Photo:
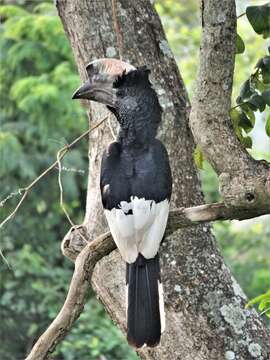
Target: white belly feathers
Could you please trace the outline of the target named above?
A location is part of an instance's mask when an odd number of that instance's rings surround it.
[[[158,203],[152,200],[145,200],[144,198],[132,197],[130,202],[122,201],[118,209],[114,208],[111,210],[105,210],[105,215],[114,240],[122,256],[126,262],[131,263],[135,262],[139,252],[147,259],[152,258],[157,254],[159,246],[164,234],[167,222],[169,211],[169,201],[166,199]]]

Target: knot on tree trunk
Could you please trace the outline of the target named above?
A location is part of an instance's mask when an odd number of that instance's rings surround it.
[[[219,177],[219,184],[220,192],[224,200],[225,205],[229,207],[245,208],[249,208],[250,211],[263,208],[266,210],[270,208],[270,172],[259,173],[255,167],[253,172],[243,173],[237,174],[221,173]]]
[[[79,254],[89,241],[89,238],[86,227],[83,225],[78,225],[70,228],[70,229],[62,241],[61,245],[61,249],[62,253],[72,261],[74,262]]]

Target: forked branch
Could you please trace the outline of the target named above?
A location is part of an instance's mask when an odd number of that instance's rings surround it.
[[[55,348],[67,334],[76,320],[82,312],[87,299],[87,293],[90,287],[91,277],[96,263],[102,258],[107,255],[116,248],[115,244],[111,236],[110,232],[105,233],[86,245],[85,242],[78,243],[78,239],[81,239],[76,230],[72,228],[63,240],[62,246],[62,250],[65,256],[75,262],[75,269],[65,303],[57,316],[48,328],[38,340],[26,360],[40,360],[47,359],[49,354],[53,352]],[[233,219],[237,219],[241,220],[265,214],[268,211],[253,213],[248,209],[229,209],[222,203],[215,203],[187,208],[177,209],[170,212],[168,223],[165,236],[169,235],[180,228],[197,225],[201,223],[218,220]],[[84,231],[84,227],[80,227],[80,232]]]

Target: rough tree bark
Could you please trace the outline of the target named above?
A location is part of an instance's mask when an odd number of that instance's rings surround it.
[[[270,355],[269,345],[270,335],[254,310],[243,310],[246,299],[239,286],[235,281],[224,263],[208,225],[199,225],[177,231],[166,238],[161,249],[162,275],[164,284],[167,327],[160,346],[154,349],[141,349],[138,354],[144,359],[218,360],[216,359],[268,359]],[[203,200],[199,181],[192,157],[194,142],[189,128],[188,119],[190,105],[185,88],[165,36],[159,19],[150,1],[146,0],[117,0],[116,13],[123,39],[123,52],[124,60],[136,65],[147,65],[152,71],[152,81],[164,110],[163,121],[159,136],[165,142],[169,152],[174,180],[172,207],[178,207],[202,204]],[[57,0],[56,4],[74,53],[82,80],[86,79],[85,64],[94,58],[119,56],[112,14],[112,4],[110,0]],[[125,331],[125,323],[124,264],[116,250],[108,256],[103,258],[95,267],[92,279],[94,289],[115,322]],[[106,145],[111,139],[111,131],[107,124],[91,135],[89,141],[89,181],[86,214],[84,224],[89,237],[93,238],[104,231],[106,225],[103,219],[98,184],[98,178],[101,154]],[[95,120],[104,115],[104,107],[92,103],[91,112]],[[230,8],[232,19],[230,26],[235,27],[235,15],[232,1],[224,1]],[[208,2],[210,14],[216,4]],[[216,87],[222,87],[221,82]]]
[[[233,207],[247,207],[251,209],[270,209],[270,165],[264,161],[255,161],[240,143],[234,132],[229,112],[231,105],[231,100],[236,40],[236,21],[234,0],[221,1],[217,0],[203,0],[202,5],[202,37],[200,51],[200,64],[190,118],[191,127],[196,140],[203,152],[214,168],[219,176],[220,190],[226,205]]]

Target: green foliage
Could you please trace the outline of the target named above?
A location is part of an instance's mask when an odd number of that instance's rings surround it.
[[[264,112],[270,105],[270,56],[266,55],[257,61],[254,72],[243,83],[240,88],[240,93],[237,97],[236,101],[237,105],[231,110],[231,116],[233,127],[238,138],[245,148],[252,148],[252,138],[246,135],[254,129],[256,119],[255,112]],[[269,3],[261,6],[250,6],[246,8],[246,15],[249,22],[257,34],[263,35],[263,39],[270,36],[270,8]],[[238,54],[243,53],[245,49],[244,41],[237,34],[236,53]],[[266,121],[265,131],[269,137],[268,125]],[[270,53],[270,49],[268,48],[269,53]]]
[[[270,106],[270,56],[267,55],[260,59],[255,66],[255,72],[240,86],[240,93],[236,100],[237,104],[231,111],[231,118],[235,132],[241,142],[245,147],[250,148],[252,147],[252,139],[248,136],[243,136],[243,131],[247,134],[252,131],[255,124],[255,111],[263,112],[266,108]],[[266,127],[266,133],[268,136],[267,127]]]
[[[58,150],[68,142],[80,135],[87,127],[85,112],[79,103],[71,100],[72,92],[80,84],[70,48],[59,19],[52,4],[35,2],[30,11],[17,6],[0,6],[1,27],[0,78],[1,108],[0,123],[0,160],[1,200],[29,183],[49,165],[54,161]],[[1,231],[1,247],[13,270],[8,270],[4,262],[0,263],[1,276],[0,293],[1,322],[0,327],[1,339],[0,358],[4,360],[23,359],[35,340],[57,314],[64,301],[71,275],[71,265],[61,256],[60,243],[69,226],[59,206],[59,191],[57,181],[57,171],[54,171],[34,188],[12,222]],[[77,325],[62,345],[57,350],[57,359],[99,359],[102,355],[109,359],[131,359],[135,357],[118,329],[112,324],[95,298],[91,298],[90,303]],[[87,142],[82,142],[79,149],[72,149],[61,163],[66,169],[77,169],[81,172],[62,172],[64,193],[70,215],[75,223],[82,223],[87,181]],[[4,219],[15,206],[19,198],[18,196],[9,200],[0,211],[0,221]]]
[[[215,172],[211,166],[207,161],[203,161],[203,168],[200,172],[202,185],[202,188],[204,195],[206,203],[212,203],[216,202],[221,201],[221,196],[220,198],[218,187],[219,189],[219,183],[217,174]]]
[[[270,137],[270,115],[269,115],[266,122],[265,129],[266,132],[269,137]]]
[[[197,145],[194,151],[193,155],[194,161],[198,169],[203,169],[203,154],[199,146]]]
[[[26,185],[53,161],[59,148],[80,134],[87,126],[84,110],[70,99],[74,89],[80,84],[67,40],[53,5],[41,0],[19,0],[25,7],[11,6],[0,6],[0,48],[0,92],[1,96],[0,133],[0,162],[1,200],[11,193]],[[23,359],[35,340],[53,319],[63,303],[72,272],[70,264],[62,258],[59,243],[69,227],[59,206],[57,176],[56,171],[38,184],[11,223],[2,230],[0,245],[13,269],[9,271],[4,263],[0,263],[1,279],[0,287],[1,297],[0,301],[1,317],[0,329],[1,337],[0,358],[4,360]],[[266,224],[259,223],[246,230],[238,229],[233,225],[219,223],[214,229],[225,256],[237,279],[251,298],[269,289],[269,231]],[[56,360],[91,359],[96,360],[104,356],[109,360],[136,358],[123,337],[105,314],[102,305],[91,295],[90,302],[69,335],[57,349],[55,356]],[[197,70],[200,29],[197,0],[186,2],[176,2],[172,0],[156,1],[167,35],[181,69],[185,81],[190,91]],[[234,92],[239,92],[240,84],[249,79],[250,94],[243,88],[244,102],[249,100],[255,91],[268,106],[269,58],[264,56],[263,38],[250,33],[246,24],[241,22],[238,27],[240,34],[245,34],[245,56],[237,56],[234,86]],[[83,170],[85,174],[63,171],[64,191],[70,214],[76,223],[82,222],[86,191],[87,155],[87,143],[82,143],[79,149],[72,150],[63,162],[62,166]],[[255,120],[254,107],[262,110],[262,104],[254,97],[249,105],[237,106],[242,115],[235,114],[238,127],[246,136],[254,126]],[[204,161],[201,173],[206,202],[219,201],[218,178],[208,163]],[[0,221],[4,219],[17,203],[18,196],[7,202],[0,210]],[[259,57],[263,58],[257,64],[257,78],[250,79],[250,64],[255,64]],[[266,132],[270,134],[270,118],[265,124]],[[202,166],[202,156],[197,150],[200,166]]]
[[[229,222],[219,223],[215,223],[213,227],[216,236],[224,254],[227,263],[235,276],[245,291],[249,298],[253,298],[259,294],[263,293],[270,287],[270,259],[269,255],[270,247],[269,239],[270,233],[270,228],[269,219],[265,218],[264,220],[256,219],[252,221],[234,222],[231,225]]]
[[[246,132],[244,133],[248,133],[253,129],[255,118],[254,120],[253,116],[248,117],[243,111],[236,109],[232,109],[230,113],[233,126],[235,132],[242,144],[247,148],[251,148],[252,146],[252,139],[248,136],[243,136],[242,128]]]
[[[0,160],[1,158],[0,167],[0,172],[2,173],[9,172],[13,170],[18,166],[19,166],[19,156],[21,152],[21,146],[19,142],[16,137],[12,133],[8,132],[0,132]]]
[[[102,305],[94,298],[91,299],[86,306],[84,313],[81,315],[79,323],[74,327],[64,341],[60,348],[55,353],[56,357],[62,355],[65,360],[72,360],[78,358],[78,351],[80,351],[80,359],[99,359],[102,355],[106,354],[106,359],[111,360],[121,359],[122,360],[134,360],[138,358],[133,351],[128,347],[124,335],[120,333],[109,318],[107,315],[106,317]]]
[[[166,35],[180,69],[189,93],[192,97],[192,87],[198,64],[198,52],[200,44],[200,33],[201,33],[198,0],[190,0],[187,2],[168,0],[159,0],[155,2],[157,11],[161,17],[162,23],[166,31]]]
[[[199,51],[201,26],[199,16],[199,11],[198,2],[194,0],[187,2],[177,2],[177,4],[171,0],[156,1],[156,7],[161,17],[162,22],[165,28],[168,40],[178,63],[190,96],[192,97],[192,92],[194,85],[195,75],[197,71]],[[239,90],[241,83],[245,82],[248,78],[252,77],[255,83],[255,76],[250,75],[252,71],[250,64],[257,64],[259,56],[263,57],[266,45],[262,37],[258,37],[251,27],[245,16],[238,20],[237,28],[238,34],[236,40],[237,54],[245,54],[236,58],[236,67],[234,75],[233,94],[233,99],[239,97]],[[254,91],[261,99],[253,97],[249,106],[243,105],[243,110],[237,101],[236,104],[239,108],[241,114],[242,120],[238,119],[236,123],[233,124],[236,134],[244,146],[252,148],[252,135],[247,135],[254,128],[255,122],[255,118],[260,121],[259,117],[255,112],[262,110],[265,99],[261,97],[261,93],[259,89],[263,91],[268,88],[267,84],[263,83],[264,89],[262,87],[258,80]],[[262,76],[267,81],[268,71],[264,66],[264,70],[259,70],[256,75],[262,82]],[[264,111],[267,112],[268,105]],[[239,126],[238,120],[241,122]],[[248,132],[244,131],[248,128]]]
[[[257,34],[261,34],[264,38],[268,38],[270,35],[270,8],[269,4],[264,4],[266,5],[258,6],[253,6],[247,7],[246,12],[247,17],[254,30]]]
[[[253,305],[258,304],[258,309],[261,313],[262,316],[264,314],[270,318],[270,290],[265,293],[254,298],[248,302],[246,306],[247,308]]]
[[[236,41],[236,54],[240,54],[244,53],[245,49],[245,45],[243,40],[239,34],[237,32]]]

